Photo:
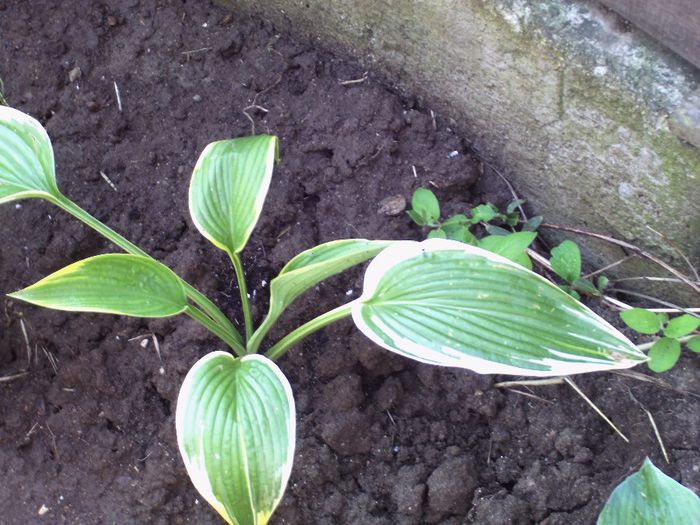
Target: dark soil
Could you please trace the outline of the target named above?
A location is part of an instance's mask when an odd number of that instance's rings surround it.
[[[365,69],[277,31],[263,20],[233,15],[205,1],[43,1],[0,0],[0,71],[9,103],[41,119],[53,140],[60,188],[71,198],[173,268],[215,300],[232,317],[240,319],[232,272],[225,257],[199,235],[189,219],[186,200],[190,172],[199,153],[209,141],[251,133],[249,115],[258,131],[279,135],[282,155],[263,216],[244,255],[257,320],[265,311],[266,284],[290,257],[314,244],[339,238],[420,238],[403,213],[389,217],[378,212],[383,199],[398,195],[408,198],[416,187],[432,185],[450,212],[486,200],[504,202],[500,180],[485,177],[468,152],[468,143],[449,127],[449,120],[390,90],[373,77],[347,85],[340,82],[362,78]],[[299,420],[296,458],[289,488],[273,520],[274,524],[591,524],[612,488],[649,456],[665,471],[695,490],[700,489],[697,398],[609,373],[577,378],[577,383],[631,438],[627,445],[566,386],[520,388],[521,393],[493,388],[496,378],[421,365],[380,350],[345,322],[321,331],[280,361],[295,391]],[[192,488],[178,454],[174,430],[174,404],[182,378],[198,357],[224,346],[188,319],[145,320],[53,312],[4,299],[0,328],[0,378],[28,371],[25,376],[0,381],[0,521],[4,524],[212,524],[221,522]],[[116,249],[90,230],[43,201],[24,201],[0,207],[0,291],[10,293],[75,260]],[[362,272],[358,269],[326,283],[298,301],[272,338],[359,293]],[[665,379],[678,388],[698,391],[697,361],[686,359]],[[653,414],[672,460],[666,465],[642,405]],[[160,345],[160,357],[150,339],[133,339],[153,333]],[[118,109],[115,82],[123,109]]]

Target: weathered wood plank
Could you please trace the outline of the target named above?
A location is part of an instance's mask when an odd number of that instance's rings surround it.
[[[695,65],[700,67],[700,0],[602,0],[603,4],[617,12],[641,29],[645,31]]]

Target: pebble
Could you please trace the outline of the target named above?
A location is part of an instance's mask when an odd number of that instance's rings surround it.
[[[76,66],[75,68],[71,69],[68,75],[69,80],[71,83],[76,81],[82,77],[82,71],[80,67]]]
[[[201,95],[197,94],[196,94],[192,97],[194,102],[201,102],[202,100],[202,99]]]
[[[402,213],[406,208],[407,203],[405,198],[401,195],[394,195],[386,198],[382,200],[379,204],[378,213],[382,215],[389,216],[396,216]]]

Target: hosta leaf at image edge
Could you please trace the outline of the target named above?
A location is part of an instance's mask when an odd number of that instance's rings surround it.
[[[212,352],[200,359],[188,373],[179,393],[176,411],[176,426],[179,449],[192,482],[203,497],[231,525],[265,525],[282,497],[291,471],[295,441],[295,407],[289,382],[276,365],[264,356],[252,354],[237,359],[225,352]]]
[[[373,241],[362,239],[344,239],[322,244],[301,253],[290,260],[270,283],[270,305],[268,313],[264,321],[254,335],[251,343],[252,351],[256,351],[260,341],[286,308],[300,295],[320,282],[353,266],[361,263],[373,257],[389,245],[393,241]]]
[[[646,356],[619,332],[596,314],[542,277],[500,256],[479,248],[448,240],[434,239],[419,243],[408,241],[397,242],[380,253],[369,265],[365,275],[363,295],[352,304],[352,316],[359,329],[377,344],[402,355],[427,363],[471,369],[479,373],[494,373],[537,376],[553,376],[630,367],[646,360]]]
[[[665,474],[646,459],[640,470],[627,478],[615,488],[598,518],[597,525],[697,525],[700,521],[700,500],[694,493]]]
[[[191,216],[198,230],[216,246],[232,255],[241,251],[246,243],[259,218],[269,186],[277,151],[277,138],[269,135],[259,135],[215,142],[208,145],[201,154],[194,168],[189,191],[189,204]]]
[[[56,184],[53,151],[49,137],[41,124],[30,116],[16,109],[0,105],[0,204],[23,198],[55,196],[59,194]]]
[[[166,317],[183,312],[187,306],[185,292],[179,279],[169,268],[154,260],[146,257],[124,254],[106,254],[85,259],[70,265],[48,276],[34,284],[8,296],[41,306],[60,310],[105,313],[143,317]]]

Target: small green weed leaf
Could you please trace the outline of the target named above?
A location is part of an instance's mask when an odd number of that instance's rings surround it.
[[[420,226],[424,226],[428,225],[428,222],[424,216],[414,210],[407,210],[407,212],[406,212],[416,225]]]
[[[518,215],[514,213],[507,216],[505,220],[506,224],[511,227],[514,227],[518,224],[520,220]]]
[[[353,266],[361,263],[375,256],[393,242],[391,241],[373,241],[362,239],[348,239],[325,243],[300,253],[288,262],[270,284],[270,304],[268,313],[264,321],[255,333],[251,341],[252,350],[256,351],[262,339],[286,308],[300,295],[320,282]]]
[[[485,224],[484,227],[487,233],[493,236],[509,236],[512,232],[506,229],[499,226],[495,226],[490,224]]]
[[[568,291],[569,295],[570,295],[575,299],[579,301],[580,301],[581,297],[579,293],[575,290],[569,288]]]
[[[464,226],[471,225],[471,221],[463,214],[456,214],[445,220],[442,224],[443,227],[450,226],[457,226],[455,225]]]
[[[543,221],[543,216],[539,215],[530,218],[523,224],[522,231],[537,231],[537,230]]]
[[[620,312],[620,317],[627,326],[640,333],[650,335],[655,334],[661,330],[662,326],[662,322],[661,318],[651,311],[641,308],[634,308]]]
[[[700,499],[691,491],[662,472],[647,458],[638,472],[634,473],[617,486],[606,503],[597,521],[597,525],[697,525],[700,521]]]
[[[501,215],[496,207],[492,204],[489,203],[476,206],[477,207],[472,208],[471,213],[472,215],[471,220],[474,225],[480,222],[488,222],[498,217],[501,217]]]
[[[289,382],[277,366],[263,355],[251,354],[237,359],[227,353],[219,351],[207,354],[197,362],[187,374],[179,393],[176,412],[176,430],[179,449],[192,482],[203,497],[230,525],[265,525],[281,499],[291,471],[295,442],[295,406]]]
[[[432,230],[428,233],[427,238],[438,238],[443,239],[447,238],[447,236],[444,230],[440,228],[434,230]]]
[[[48,276],[34,284],[8,296],[44,307],[67,311],[95,312],[142,317],[163,317],[175,315],[184,311],[187,305],[185,292],[180,280],[168,267],[150,258],[126,254],[106,254],[88,258],[72,264]]]
[[[700,336],[695,336],[691,338],[686,342],[687,347],[692,351],[698,353],[700,353]]]
[[[653,344],[648,353],[649,360],[648,365],[651,370],[658,373],[664,372],[674,367],[680,356],[681,348],[679,341],[675,339],[667,337],[662,337]]]
[[[526,250],[536,237],[537,232],[518,232],[510,233],[506,236],[496,235],[492,235],[482,238],[479,242],[478,246],[483,249],[496,253],[523,266],[528,269],[532,269],[532,264],[526,253]]]
[[[597,281],[596,285],[599,291],[602,292],[608,287],[609,283],[609,279],[604,275],[600,275],[597,280]]]
[[[691,333],[700,327],[700,318],[688,314],[684,314],[670,320],[664,331],[664,336],[675,338],[682,337]]]
[[[410,214],[411,218],[419,225],[436,225],[440,217],[440,206],[437,198],[431,190],[423,188],[418,188],[414,193],[411,200],[412,211],[424,220],[424,224],[418,223],[412,214]]]
[[[60,195],[56,183],[53,150],[49,137],[41,124],[29,115],[10,107],[0,105],[0,204],[24,198],[39,197],[43,198]]]
[[[276,137],[267,135],[259,135],[215,142],[208,145],[201,154],[195,166],[190,184],[189,197],[190,213],[195,225],[202,235],[219,248],[231,254],[239,253],[244,247],[259,218],[270,183],[273,169],[277,154],[278,141]]]
[[[471,369],[479,373],[552,376],[630,367],[646,360],[646,356],[608,323],[544,278],[498,255],[480,248],[449,240],[433,239],[421,242],[401,241],[382,251],[369,265],[365,275],[363,295],[351,305],[353,319],[360,330],[373,341],[384,348],[421,362]]]
[[[577,244],[569,240],[565,240],[559,245],[551,250],[551,257],[550,262],[555,273],[564,280],[569,283],[573,283],[578,280],[581,274],[581,257],[579,248]]]
[[[443,229],[446,234],[446,238],[473,245],[477,245],[478,242],[476,238],[469,230],[466,226],[458,225],[457,226],[451,225],[443,225]]]
[[[525,199],[518,199],[511,202],[507,205],[506,212],[509,215],[514,213],[518,208],[520,206],[525,203]]]
[[[601,294],[600,290],[588,279],[579,278],[572,284],[573,288],[580,292],[584,294],[595,296],[600,296]]]

